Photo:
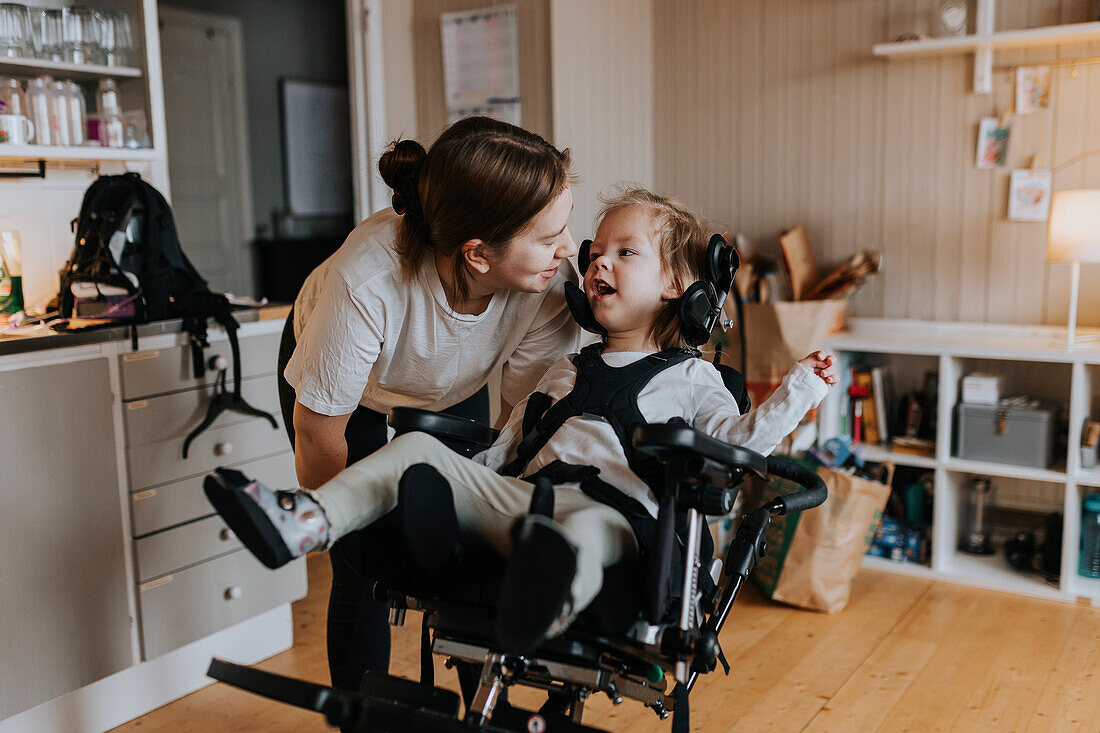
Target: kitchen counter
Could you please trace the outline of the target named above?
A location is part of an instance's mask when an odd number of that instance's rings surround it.
[[[86,346],[117,341],[128,341],[131,337],[131,325],[116,325],[79,331],[55,332],[44,328],[41,335],[10,335],[0,332],[0,358],[42,350],[79,346]],[[290,305],[269,305],[257,308],[243,308],[234,310],[233,314],[239,323],[243,324],[266,320],[284,320],[289,312]],[[139,343],[144,338],[166,334],[177,334],[183,332],[183,319],[178,318],[142,324],[137,327]],[[220,328],[215,323],[211,328]]]

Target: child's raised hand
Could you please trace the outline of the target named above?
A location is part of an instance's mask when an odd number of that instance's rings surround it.
[[[835,368],[835,357],[822,351],[817,351],[812,353],[798,362],[812,371],[830,386],[834,385],[838,382],[838,378]]]

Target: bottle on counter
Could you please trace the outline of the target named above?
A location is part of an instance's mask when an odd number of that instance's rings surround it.
[[[21,282],[22,264],[21,249],[18,233],[13,230],[0,230],[0,319],[5,321],[13,314],[23,310],[24,306],[22,286]]]

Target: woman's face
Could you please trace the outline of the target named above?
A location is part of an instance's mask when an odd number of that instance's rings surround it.
[[[530,226],[507,245],[499,255],[491,260],[489,270],[483,280],[494,289],[505,289],[532,293],[543,292],[548,288],[562,261],[577,253],[578,249],[568,229],[567,223],[573,207],[572,190],[568,186],[532,219]]]

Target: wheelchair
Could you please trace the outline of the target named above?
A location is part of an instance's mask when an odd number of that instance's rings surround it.
[[[682,424],[640,424],[631,436],[635,448],[660,462],[664,477],[652,549],[637,560],[606,568],[603,591],[563,634],[522,655],[503,647],[495,634],[495,594],[505,564],[500,557],[474,546],[464,549],[459,571],[435,587],[381,580],[374,595],[390,603],[390,623],[403,625],[406,609],[423,611],[420,683],[368,670],[358,691],[341,690],[214,659],[207,673],[213,678],[265,697],[321,713],[329,723],[346,731],[598,731],[581,723],[586,699],[596,693],[607,695],[615,705],[629,698],[643,704],[662,720],[672,715],[672,731],[688,731],[688,697],[698,678],[721,666],[730,674],[718,637],[745,580],[767,552],[766,533],[772,516],[812,509],[827,500],[827,488],[815,472],[787,458],[759,454],[712,438]],[[492,444],[497,431],[469,420],[410,408],[394,408],[388,419],[397,434],[418,431],[430,433],[458,452],[469,457]],[[705,517],[729,514],[745,474],[786,478],[804,490],[775,498],[744,515],[724,559],[709,559],[714,552]],[[518,684],[546,691],[548,701],[536,712],[507,704],[507,689]],[[447,668],[457,668],[463,696],[434,686],[432,655],[444,657]],[[546,494],[549,482],[535,485],[531,511],[545,511]]]

